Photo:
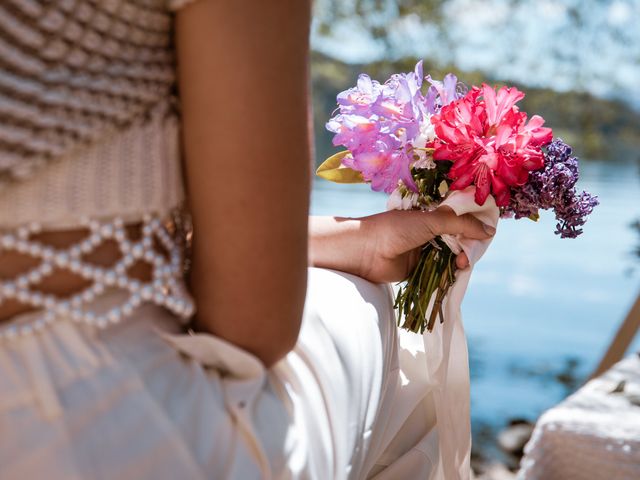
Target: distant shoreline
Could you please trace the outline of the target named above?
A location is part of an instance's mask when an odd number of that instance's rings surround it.
[[[582,159],[596,159],[608,161],[640,161],[640,112],[619,101],[603,99],[586,92],[569,91],[559,92],[548,89],[531,87],[487,76],[478,71],[464,72],[452,66],[441,67],[425,60],[425,70],[435,78],[442,78],[449,70],[467,83],[479,84],[485,82],[496,84],[510,83],[523,90],[527,95],[520,105],[523,111],[538,113],[546,119],[546,125],[553,128],[556,137],[560,137],[575,148],[575,154]],[[365,72],[382,82],[394,72],[413,70],[416,58],[406,58],[395,61],[380,61],[369,64],[348,64],[314,51],[311,57],[311,66],[317,158],[322,159],[334,153],[330,134],[323,128],[336,106],[336,94],[354,85],[360,72]]]

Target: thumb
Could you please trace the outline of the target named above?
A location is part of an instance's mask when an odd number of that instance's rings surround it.
[[[383,215],[392,220],[394,227],[387,233],[391,234],[391,251],[398,253],[403,253],[412,249],[420,247],[438,235],[447,234],[460,234],[464,237],[481,240],[489,239],[495,232],[495,228],[484,224],[470,214],[458,216],[451,208],[445,206],[429,212],[415,210],[409,211],[391,210],[378,215]]]
[[[452,234],[450,235],[460,234],[465,237],[480,240],[488,239],[494,235],[496,231],[494,227],[483,223],[471,214],[466,214],[458,216],[450,207],[444,206],[430,212],[429,216],[423,220],[427,221],[427,226],[433,235]]]

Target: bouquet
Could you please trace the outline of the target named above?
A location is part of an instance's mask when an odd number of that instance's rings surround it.
[[[474,201],[482,206],[491,195],[502,217],[538,219],[540,210],[553,210],[557,221],[556,233],[563,238],[574,238],[580,234],[587,217],[598,203],[597,196],[575,190],[578,177],[578,159],[572,155],[572,149],[560,139],[554,139],[552,130],[544,126],[544,119],[536,114],[530,117],[516,105],[525,95],[515,87],[494,88],[486,84],[468,88],[451,73],[439,82],[424,74],[421,61],[411,73],[394,74],[383,85],[364,74],[360,74],[356,86],[337,95],[338,112],[327,124],[327,129],[334,133],[333,144],[346,149],[327,159],[317,170],[318,176],[340,183],[367,182],[373,190],[389,193],[388,209],[436,209],[454,191],[475,187]],[[403,328],[415,332],[432,331],[437,317],[443,322],[442,305],[449,289],[455,281],[455,254],[444,237],[439,237],[423,246],[417,265],[398,291],[395,304]]]

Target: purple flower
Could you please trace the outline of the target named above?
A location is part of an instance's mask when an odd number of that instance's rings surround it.
[[[415,155],[414,147],[425,147],[424,132],[431,126],[430,117],[433,112],[464,94],[455,76],[449,73],[441,83],[428,78],[431,83],[429,98],[425,98],[422,92],[424,78],[422,62],[418,62],[413,72],[392,75],[383,85],[363,73],[359,77],[356,86],[337,95],[338,113],[327,124],[327,129],[335,134],[333,141],[334,146],[342,145],[350,151],[351,155],[343,160],[344,165],[359,171],[375,190],[382,190],[389,193],[396,189],[401,181],[409,190],[418,191],[410,172],[412,164],[419,155]]]
[[[353,153],[364,151],[373,147],[381,135],[380,130],[380,123],[371,118],[364,116],[352,114],[339,114],[327,123],[326,128],[335,134],[333,141],[334,146],[343,145]]]
[[[355,114],[367,116],[370,112],[372,105],[376,103],[382,91],[380,83],[371,79],[367,74],[360,74],[357,82],[357,86],[344,91],[338,94],[337,101],[340,106],[341,113],[346,114]]]
[[[580,227],[586,223],[587,217],[599,203],[598,198],[583,190],[579,195],[575,195],[568,197],[566,203],[559,208],[556,208],[556,219],[560,221],[557,223],[555,233],[560,235],[563,238],[575,238],[584,231]]]
[[[504,211],[505,216],[513,216],[517,219],[525,217],[537,217],[539,209],[548,210],[554,210],[557,222],[555,233],[564,238],[575,238],[584,231],[579,227],[585,224],[587,217],[599,203],[598,198],[586,192],[577,193],[575,186],[579,176],[578,159],[572,156],[572,149],[560,139],[556,139],[544,147],[545,165],[542,169],[530,173],[527,183],[520,187],[512,188],[510,205]]]
[[[431,114],[438,114],[443,106],[463,97],[467,94],[468,89],[464,84],[458,81],[457,77],[454,74],[450,73],[445,76],[443,81],[433,80],[429,74],[426,78],[431,85],[427,91],[426,100],[426,105],[427,111]]]
[[[371,182],[371,188],[375,191],[383,191],[387,193],[392,193],[398,186],[398,181],[401,179],[405,186],[415,191],[418,191],[410,171],[410,165],[412,158],[404,149],[395,149],[383,140],[377,140],[375,148],[358,153],[354,153],[352,158],[345,158],[342,163],[348,167],[361,172],[366,180]]]

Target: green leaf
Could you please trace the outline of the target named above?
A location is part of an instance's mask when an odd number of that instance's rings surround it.
[[[351,153],[347,150],[338,153],[326,159],[316,170],[316,175],[322,178],[338,183],[364,183],[365,181],[361,173],[348,167],[344,167],[341,163],[343,158]]]

